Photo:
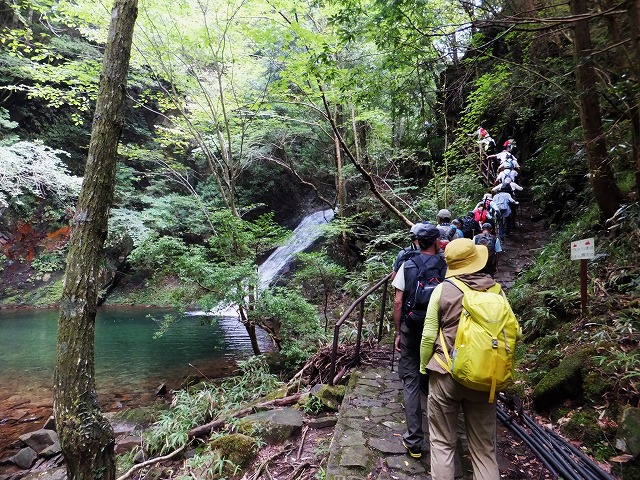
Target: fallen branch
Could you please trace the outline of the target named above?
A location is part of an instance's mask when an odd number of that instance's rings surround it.
[[[302,434],[299,448],[297,454],[296,460],[297,462],[300,458],[304,445],[306,437],[309,427],[307,424],[304,429]]]
[[[209,434],[214,430],[222,428],[230,418],[241,418],[260,409],[296,404],[302,396],[301,392],[290,396],[276,399],[254,405],[234,412],[222,419],[217,419],[200,426],[194,428],[190,430],[188,435],[190,439],[203,437]]]
[[[135,472],[140,469],[159,462],[170,459],[182,451],[187,446],[184,445],[169,454],[161,457],[156,457],[148,460],[139,464],[135,465],[123,475],[117,478],[117,480],[124,480],[131,476]]]

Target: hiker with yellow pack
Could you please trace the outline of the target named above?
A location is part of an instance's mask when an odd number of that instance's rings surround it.
[[[448,268],[445,281],[436,287],[429,302],[422,335],[420,372],[429,374],[428,412],[431,459],[431,475],[434,480],[453,480],[455,475],[454,458],[457,442],[457,428],[460,409],[464,413],[465,425],[474,473],[474,480],[494,480],[500,478],[496,455],[496,416],[495,393],[513,383],[516,340],[520,338],[520,326],[499,284],[494,281],[489,272],[487,246],[475,245],[471,239],[456,239],[449,243],[444,251]]]

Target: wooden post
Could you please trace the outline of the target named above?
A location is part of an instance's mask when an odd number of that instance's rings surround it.
[[[588,295],[587,290],[587,284],[588,280],[587,273],[587,264],[588,260],[583,258],[580,262],[581,278],[581,312],[583,317],[586,316],[587,310],[587,299]]]

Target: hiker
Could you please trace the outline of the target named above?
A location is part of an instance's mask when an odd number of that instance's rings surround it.
[[[500,191],[504,191],[513,195],[514,195],[516,191],[522,191],[523,187],[519,185],[515,182],[508,176],[506,176],[501,183],[493,187],[492,190],[493,193],[499,193]]]
[[[469,211],[466,216],[461,218],[462,226],[463,238],[471,238],[479,231],[478,224],[475,220],[474,215],[474,211]]]
[[[501,171],[500,171],[496,177],[496,179],[494,183],[494,187],[503,183],[504,183],[507,178],[508,178],[513,182],[515,182],[519,173],[516,170],[512,169],[505,169]]]
[[[453,480],[455,473],[454,457],[458,440],[457,434],[459,411],[463,411],[465,425],[475,480],[495,480],[500,478],[496,455],[496,404],[489,402],[490,396],[489,392],[473,390],[456,381],[436,359],[437,355],[444,359],[442,339],[448,352],[452,351],[462,310],[463,291],[447,280],[435,288],[430,301],[422,336],[420,372],[429,374],[428,418],[431,459],[431,475],[434,480]],[[447,246],[445,256],[448,267],[446,279],[458,279],[473,290],[486,290],[496,283],[487,272],[488,249],[482,245],[475,245],[471,239],[456,239]]]
[[[489,258],[487,264],[487,272],[494,278],[497,271],[499,254],[503,252],[499,238],[493,233],[493,227],[491,223],[484,223],[482,226],[482,232],[472,238],[475,245],[483,245],[487,247],[489,254]]]
[[[463,223],[461,219],[457,218],[456,218],[451,221],[452,228],[453,227],[456,231],[454,235],[454,238],[464,238],[463,227]]]
[[[449,242],[458,237],[459,239],[457,229],[450,224],[452,215],[449,210],[445,209],[440,209],[437,214],[437,227],[440,232],[441,248],[444,249]]]
[[[420,253],[420,250],[416,242],[415,232],[426,222],[420,222],[413,225],[410,230],[410,238],[411,244],[399,251],[394,262],[392,276],[391,280],[393,281],[401,265],[407,260]]]
[[[511,205],[515,206],[520,204],[512,196],[511,194],[504,191],[502,191],[493,196],[493,202],[500,212],[501,220],[499,223],[498,235],[502,242],[505,235],[510,235],[513,226],[515,228],[515,214],[512,215]]]
[[[497,170],[499,172],[506,170],[513,170],[516,172],[514,178],[518,174],[520,170],[520,166],[516,157],[512,153],[515,147],[515,141],[509,138],[504,144],[504,150],[496,154],[489,155],[485,158],[490,161],[497,160],[498,165]]]
[[[491,146],[495,147],[495,142],[488,132],[483,126],[479,126],[476,132],[478,142],[481,147],[486,152]]]
[[[487,223],[485,222],[493,223],[495,220],[494,204],[492,204],[493,198],[492,194],[486,193],[483,197],[482,201],[479,202],[473,210],[474,220],[476,222],[476,226],[475,230],[480,231],[482,227],[482,224]]]
[[[398,365],[398,374],[403,383],[403,392],[407,429],[401,441],[411,457],[421,458],[424,439],[422,420],[421,392],[426,393],[428,385],[425,376],[420,375],[419,369],[420,355],[420,342],[427,305],[416,306],[415,311],[409,303],[415,299],[419,277],[428,279],[433,286],[443,280],[446,272],[446,264],[440,253],[440,232],[433,224],[423,223],[414,231],[416,247],[420,249],[420,254],[406,261],[400,266],[392,284],[395,288],[393,318],[395,329],[395,337],[394,348],[401,353]],[[419,268],[417,263],[423,263],[423,267]]]

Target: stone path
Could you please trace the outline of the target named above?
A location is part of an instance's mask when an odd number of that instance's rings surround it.
[[[405,423],[402,405],[402,384],[395,371],[391,372],[391,368],[379,368],[354,373],[349,383],[340,411],[338,423],[332,440],[327,468],[327,480],[395,479],[425,478],[429,470],[427,455],[418,460],[410,458],[401,443],[401,436],[405,429]]]
[[[431,479],[429,463],[428,440],[424,446],[422,459],[415,459],[409,456],[401,443],[402,435],[405,430],[405,421],[402,403],[402,384],[395,369],[385,368],[370,368],[354,373],[348,385],[346,394],[340,409],[339,418],[332,441],[326,472],[326,480],[420,480]],[[547,478],[544,469],[538,464],[529,451],[500,427],[498,431],[499,464],[502,479]],[[472,479],[471,467],[463,431],[459,431],[459,455],[456,466],[456,478]],[[425,414],[424,429],[428,431]]]

